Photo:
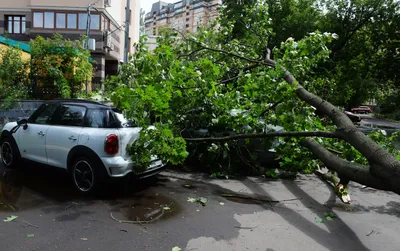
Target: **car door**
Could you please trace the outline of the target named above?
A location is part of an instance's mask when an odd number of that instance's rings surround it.
[[[67,168],[67,158],[69,153],[72,148],[78,144],[80,133],[82,131],[84,119],[86,111],[86,107],[77,105],[61,105],[57,110],[55,114],[50,121],[51,126],[47,132],[46,145],[46,150],[48,158],[48,164],[54,166],[62,168]]]
[[[47,164],[47,158],[45,146],[46,140],[46,135],[48,130],[50,126],[49,121],[53,115],[58,105],[49,103],[48,104],[44,104],[37,109],[28,120],[28,125],[26,129],[21,128],[18,137],[18,144],[22,158],[34,161],[41,163]]]

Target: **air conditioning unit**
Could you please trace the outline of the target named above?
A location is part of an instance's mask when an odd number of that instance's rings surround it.
[[[86,49],[93,51],[96,49],[96,40],[94,39],[88,39],[90,40],[85,40],[83,43],[84,48],[88,48]]]
[[[110,51],[114,51],[114,46],[115,48],[114,44],[111,44],[110,49]]]
[[[105,0],[104,3],[105,7],[111,7],[111,0]]]
[[[90,50],[94,51],[96,48],[96,40],[94,39],[89,39],[88,48]]]
[[[109,31],[105,31],[104,34],[104,43],[105,41],[104,47],[109,48],[110,48],[112,43],[111,44],[112,35],[111,37],[111,32]]]

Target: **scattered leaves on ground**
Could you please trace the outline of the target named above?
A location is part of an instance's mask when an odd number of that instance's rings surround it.
[[[33,238],[34,236],[34,234],[27,234],[28,239],[29,238]]]
[[[319,217],[316,217],[315,220],[317,223],[322,223],[323,221],[323,219]]]
[[[222,202],[218,203],[222,206],[225,204]]]
[[[164,209],[162,210],[169,211],[171,208],[167,206],[166,206],[162,208]]]
[[[324,218],[325,217],[327,221],[333,221],[334,218],[337,218],[337,215],[331,212],[325,212],[324,214]]]
[[[172,248],[172,251],[181,251],[182,249],[180,247],[176,246]]]
[[[5,222],[9,222],[13,221],[19,217],[17,216],[12,215],[3,220]]]
[[[89,240],[86,238],[81,238],[81,240],[85,241]]]
[[[188,197],[188,200],[186,201],[193,203],[198,203],[202,205],[203,206],[205,206],[208,201],[208,199],[203,197],[199,197],[195,198]]]

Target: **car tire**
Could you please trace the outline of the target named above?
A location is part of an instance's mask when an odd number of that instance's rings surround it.
[[[70,170],[71,174],[72,181],[75,188],[78,192],[84,195],[90,195],[95,193],[104,179],[105,175],[105,169],[102,163],[94,158],[90,158],[85,156],[78,156],[73,162]]]
[[[7,168],[8,168],[12,169],[17,167],[20,160],[21,159],[19,151],[14,139],[8,136],[6,136],[1,139],[0,145],[1,161],[1,163]]]

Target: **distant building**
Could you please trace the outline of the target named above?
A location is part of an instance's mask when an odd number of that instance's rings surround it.
[[[182,0],[175,3],[167,3],[160,1],[153,4],[151,12],[147,13],[145,16],[145,31],[148,36],[153,38],[150,40],[153,41],[155,36],[158,36],[162,27],[167,27],[174,28],[181,31],[196,32],[198,27],[206,25],[217,18],[218,14],[218,9],[222,4],[222,0]]]
[[[119,63],[124,61],[124,48],[126,46],[131,53],[133,49],[133,44],[139,40],[139,27],[140,13],[139,0],[130,0],[130,6],[127,7],[128,0],[55,0],[0,0],[0,35],[6,34],[11,39],[26,42],[34,38],[39,35],[45,37],[52,37],[54,33],[58,33],[71,40],[75,40],[79,39],[81,35],[86,34],[87,19],[88,15],[87,7],[89,3],[94,4],[91,9],[90,33],[92,53],[91,57],[95,60],[96,64],[95,66],[96,70],[92,81],[97,88],[107,75],[112,75],[116,73],[118,68]],[[128,44],[125,46],[125,34],[129,34]],[[124,28],[127,26],[125,20],[129,20],[129,30]],[[129,19],[126,18],[127,9],[130,12]]]

